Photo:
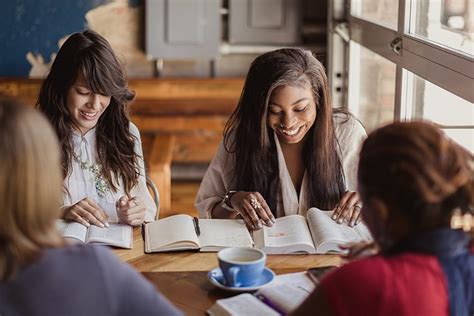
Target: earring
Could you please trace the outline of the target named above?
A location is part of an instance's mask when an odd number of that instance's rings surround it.
[[[279,124],[280,128],[284,128],[284,125],[281,123]]]

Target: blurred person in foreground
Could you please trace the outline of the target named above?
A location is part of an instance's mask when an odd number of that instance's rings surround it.
[[[55,221],[59,218],[62,189],[62,177],[60,165],[60,152],[56,135],[46,118],[37,111],[26,107],[14,100],[0,97],[0,199],[3,204],[0,210],[0,315],[140,315],[149,314],[182,315],[146,279],[128,265],[119,261],[107,247],[86,245],[67,246],[55,226]]]
[[[461,229],[451,229],[451,219],[455,213],[472,215],[474,204],[474,161],[473,156],[449,139],[434,125],[422,122],[396,122],[381,128],[371,133],[363,145],[360,157],[358,176],[359,190],[363,204],[362,215],[374,238],[380,253],[345,264],[323,277],[319,286],[296,311],[294,315],[309,315],[318,310],[318,315],[447,315],[466,316],[474,314],[474,258],[471,235]]]

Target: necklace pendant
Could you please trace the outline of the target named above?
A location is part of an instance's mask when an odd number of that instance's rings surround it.
[[[108,187],[106,182],[103,178],[99,177],[97,177],[95,183],[95,187],[97,192],[100,197],[105,197],[107,190],[108,192]]]
[[[97,194],[101,197],[105,197],[106,193],[109,189],[107,181],[103,178],[101,171],[101,167],[97,164],[93,164],[86,161],[82,161],[79,157],[74,151],[72,155],[72,156],[79,164],[80,168],[84,170],[88,170],[93,175],[93,179],[90,180],[94,182],[94,184]]]

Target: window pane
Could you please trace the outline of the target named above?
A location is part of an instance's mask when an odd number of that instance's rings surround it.
[[[397,29],[398,19],[398,0],[351,0],[351,14],[366,20],[379,24],[384,25],[393,29]]]
[[[454,49],[474,56],[474,18],[473,14],[474,10],[474,4],[472,0],[420,0],[413,3],[412,11],[410,33],[431,41]]]
[[[424,79],[412,74],[414,76],[413,99],[413,117],[420,119],[428,119],[440,125],[447,134],[463,146],[474,153],[474,105],[471,103],[455,95]]]
[[[361,121],[368,132],[372,130],[382,123],[393,121],[394,117],[395,95],[395,87],[396,65],[390,61],[354,42],[351,42],[350,51],[350,71],[349,94],[349,108]]]

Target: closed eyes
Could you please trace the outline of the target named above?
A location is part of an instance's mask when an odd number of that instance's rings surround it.
[[[298,113],[305,112],[307,110],[308,106],[307,104],[306,106],[299,108],[297,108],[293,109],[293,111]],[[274,110],[270,108],[269,111],[271,114],[280,115],[285,111]]]

